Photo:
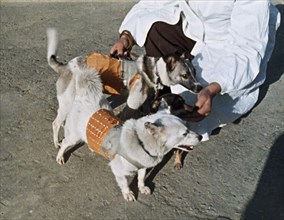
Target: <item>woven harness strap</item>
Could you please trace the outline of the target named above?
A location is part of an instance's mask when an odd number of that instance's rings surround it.
[[[112,128],[118,125],[120,125],[124,123],[120,120],[114,115],[109,111],[104,109],[100,109],[92,115],[92,116],[89,120],[86,131],[88,146],[89,147],[91,151],[95,152],[103,156],[109,160],[114,158],[110,158],[110,153],[107,151],[103,151],[102,146],[103,140],[104,142],[105,137]]]
[[[126,88],[122,74],[124,72],[123,67],[123,61],[98,53],[92,53],[87,56],[87,67],[90,68],[95,68],[98,72],[100,74],[103,85],[104,91],[107,93],[114,95],[121,95],[122,90]],[[140,76],[136,76],[139,74],[135,74],[137,75],[132,79],[131,78],[132,84],[132,85],[128,85],[131,87],[134,83],[136,79],[140,78]]]

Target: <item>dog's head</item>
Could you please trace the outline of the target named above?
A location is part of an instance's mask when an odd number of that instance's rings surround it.
[[[194,132],[189,130],[182,120],[175,116],[170,114],[162,114],[159,118],[153,122],[148,121],[144,123],[145,128],[149,133],[151,135],[155,138],[160,145],[161,149],[164,147],[164,154],[174,148],[180,149],[184,151],[188,151],[190,150],[201,141],[202,137]]]
[[[182,85],[191,91],[195,93],[198,93],[202,88],[202,87],[196,78],[196,74],[195,69],[192,64],[190,57],[182,56],[171,55],[169,56],[163,57],[163,59],[158,61],[157,64],[158,69],[161,69],[157,72],[159,72],[162,84],[168,86],[180,84]]]
[[[150,108],[152,113],[156,113],[158,111],[165,111],[181,118],[186,115],[190,114],[194,112],[195,108],[185,103],[185,101],[180,95],[169,93],[170,94],[165,94],[159,97],[152,102]]]

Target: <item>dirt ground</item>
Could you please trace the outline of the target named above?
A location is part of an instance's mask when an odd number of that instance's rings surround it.
[[[153,192],[150,196],[138,194],[138,201],[129,203],[124,200],[105,159],[92,153],[85,145],[69,153],[67,164],[60,166],[54,161],[57,151],[53,146],[51,124],[56,115],[57,106],[55,83],[58,77],[48,66],[46,60],[46,28],[50,26],[59,28],[60,38],[59,56],[65,60],[92,51],[108,53],[110,47],[118,37],[117,31],[124,16],[134,3],[129,1],[106,3],[96,1],[87,3],[1,3],[0,14],[1,18],[0,47],[1,96],[0,165],[0,219],[164,219],[216,219],[220,220],[231,219],[284,219],[284,101],[283,97],[284,91],[283,73],[284,69],[284,30],[283,25],[279,28],[275,50],[268,67],[267,80],[262,88],[259,102],[249,115],[243,118],[236,124],[229,124],[207,142],[203,143],[185,157],[183,170],[177,171],[173,170],[173,158],[170,154],[165,161],[149,173],[147,181]],[[284,5],[280,5],[280,1],[274,1],[283,15]],[[134,180],[131,186],[137,194]],[[115,107],[118,102],[112,102]]]

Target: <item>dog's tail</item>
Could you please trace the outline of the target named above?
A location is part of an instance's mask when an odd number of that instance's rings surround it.
[[[57,61],[56,57],[57,53],[58,41],[58,34],[56,29],[54,28],[48,28],[47,31],[47,60],[50,67],[55,71],[59,73],[60,72],[59,70],[61,66],[64,66],[67,65],[60,62]]]
[[[87,98],[89,102],[95,101],[93,102],[98,103],[99,103],[103,96],[103,86],[101,81],[100,74],[94,69],[81,69],[76,75],[76,94],[79,96]]]
[[[81,100],[84,99],[84,103],[88,103],[88,107],[92,112],[102,108],[112,111],[110,104],[103,94],[103,86],[101,81],[100,74],[94,69],[84,69],[79,71],[76,75],[76,94],[78,98],[79,96]]]

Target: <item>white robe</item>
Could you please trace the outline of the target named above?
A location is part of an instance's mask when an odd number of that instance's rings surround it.
[[[167,0],[140,0],[130,11],[125,18],[119,30],[121,33],[124,29],[130,31],[138,45],[142,47],[146,40],[147,34],[154,22],[161,21],[170,24],[176,24],[182,16],[183,22],[183,30],[186,36],[196,41],[196,43],[192,51],[192,55],[194,55],[193,64],[196,68],[197,78],[204,87],[212,82],[218,82],[221,86],[221,94],[217,95],[213,100],[212,109],[211,114],[200,122],[190,124],[191,128],[203,136],[203,140],[207,140],[212,131],[219,126],[233,121],[250,110],[255,104],[258,98],[259,90],[259,86],[265,81],[267,63],[270,58],[275,41],[275,33],[280,23],[280,15],[277,9],[267,0],[230,0],[218,1],[206,0],[202,1],[198,0],[181,0],[177,1]],[[194,105],[196,99],[196,95],[191,93],[185,88],[180,85],[170,87],[173,93],[181,94],[185,98],[187,103]]]

